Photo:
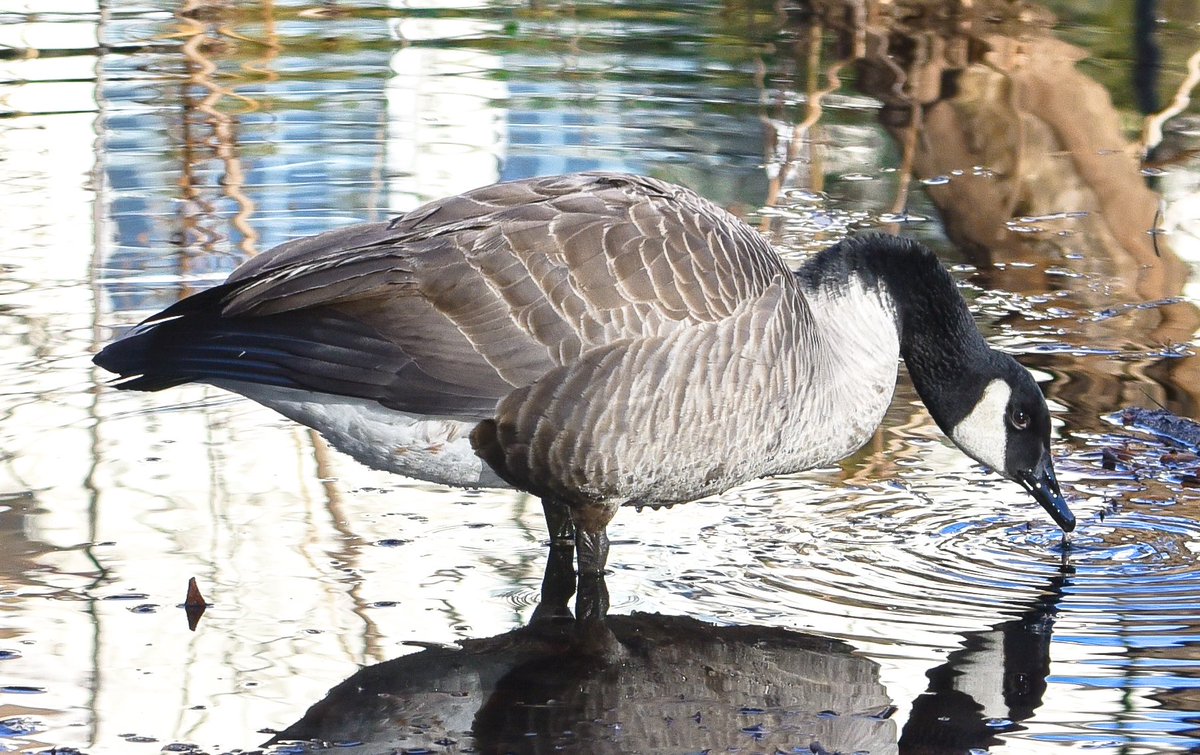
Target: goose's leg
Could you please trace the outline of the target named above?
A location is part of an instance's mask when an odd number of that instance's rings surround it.
[[[550,540],[550,544],[539,603],[533,614],[534,621],[553,618],[572,617],[569,602],[575,592],[576,582],[574,567],[575,531],[568,506],[556,499],[545,497],[541,499]]]
[[[609,606],[609,596],[604,575],[600,574],[583,574],[579,575],[578,594],[576,601],[576,619],[582,624],[603,620],[606,616]]]
[[[569,603],[576,590],[576,578],[574,568],[574,545],[572,540],[564,545],[552,539],[543,578],[539,602],[533,613],[532,622],[556,619],[569,619],[573,618]]]
[[[604,571],[609,549],[609,543],[606,528],[619,506],[611,502],[592,502],[572,505],[569,509],[575,532],[575,541],[578,563],[578,572],[581,579],[585,576],[601,576]]]
[[[570,511],[566,503],[550,498],[542,498],[541,500],[552,547],[563,545],[574,547],[575,533]]]
[[[592,531],[577,529],[575,542],[578,561],[578,571],[580,578],[602,576],[605,568],[609,549],[609,541],[605,527]]]

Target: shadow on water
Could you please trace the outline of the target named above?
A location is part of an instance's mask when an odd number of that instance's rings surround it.
[[[548,559],[541,605],[530,624],[500,635],[436,647],[362,669],[337,686],[267,745],[300,750],[361,747],[365,752],[418,751],[499,753],[537,751],[616,752],[713,752],[729,750],[927,755],[974,751],[1001,743],[998,734],[1014,731],[1040,707],[1046,688],[1054,616],[1072,572],[1065,561],[1040,596],[1021,608],[1019,617],[962,636],[962,646],[928,674],[929,690],[917,698],[897,742],[894,707],[879,677],[879,665],[838,640],[778,628],[712,625],[687,617],[645,613],[610,615],[583,606],[605,605],[603,580],[580,585],[579,619],[566,608],[568,595],[553,587],[574,582],[567,548]]]

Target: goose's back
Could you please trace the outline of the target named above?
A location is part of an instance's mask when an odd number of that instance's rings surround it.
[[[556,367],[572,363],[592,349],[623,340],[663,336],[681,327],[720,322],[762,295],[787,268],[761,236],[723,210],[688,190],[647,178],[612,174],[582,174],[496,184],[429,204],[387,223],[355,226],[286,244],[243,265],[227,282],[221,313],[236,318],[333,311],[356,321],[403,352],[413,379],[398,379],[383,403],[419,414],[456,415],[454,400],[444,392],[429,396],[421,385],[429,380],[482,400],[462,403],[461,412],[473,418],[513,388],[528,385]]]

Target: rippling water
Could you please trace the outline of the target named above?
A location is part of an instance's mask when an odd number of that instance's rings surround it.
[[[1148,27],[1133,22],[1139,3],[1085,11],[1063,2],[970,17],[856,18],[838,3],[409,3],[0,3],[0,345],[0,751],[74,747],[95,753],[247,750],[282,732],[354,752],[573,749],[578,752],[831,749],[885,753],[1025,753],[1064,749],[1125,753],[1200,751],[1198,462],[1165,441],[1120,424],[1118,410],[1134,404],[1200,417],[1200,180],[1196,108],[1187,102],[1145,162],[1138,159],[1144,112],[1170,107],[1200,42],[1200,16],[1190,3],[1162,2]],[[837,467],[760,482],[673,510],[622,511],[610,529],[612,620],[600,637],[552,634],[534,622],[547,557],[540,504],[520,494],[447,490],[367,471],[326,448],[319,437],[249,403],[200,386],[135,396],[106,389],[89,356],[123,326],[222,278],[242,260],[290,238],[414,208],[421,202],[498,180],[582,169],[629,170],[683,183],[747,218],[794,260],[865,227],[903,232],[932,244],[952,267],[990,340],[1034,369],[1055,410],[1059,476],[1081,523],[1068,540],[1019,489],[978,468],[945,442],[903,376],[883,428],[867,447]],[[331,696],[321,729],[304,712],[362,667],[361,687],[406,704],[372,720],[438,721],[373,729]],[[179,607],[192,576],[212,604],[192,633]],[[625,658],[602,674],[578,659]],[[321,749],[274,743],[277,752]]]

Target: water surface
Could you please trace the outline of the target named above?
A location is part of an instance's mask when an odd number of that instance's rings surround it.
[[[304,711],[361,668],[378,666],[372,679],[442,715],[452,736],[393,730],[384,735],[329,722],[318,738],[348,752],[390,752],[393,748],[685,752],[712,749],[925,753],[1083,751],[1118,754],[1200,751],[1200,587],[1195,460],[1113,418],[1123,406],[1158,406],[1200,417],[1200,177],[1196,107],[1187,102],[1143,161],[1144,115],[1170,108],[1200,41],[1200,14],[1187,2],[1161,2],[1147,25],[1132,2],[1088,12],[1063,2],[1027,7],[1021,15],[854,17],[834,1],[781,9],[770,3],[277,2],[224,4],[0,2],[0,345],[0,751],[73,747],[93,753],[253,750],[283,731],[308,740]],[[540,504],[518,493],[451,491],[370,471],[328,449],[316,435],[248,402],[202,386],[138,396],[109,390],[89,357],[123,327],[226,276],[240,261],[291,238],[411,209],[425,201],[502,179],[586,169],[625,170],[683,183],[746,218],[795,260],[858,230],[898,231],[930,243],[954,269],[989,339],[1034,369],[1055,410],[1059,474],[1081,524],[1069,543],[1021,490],[978,468],[946,443],[903,375],[884,426],[867,447],[837,467],[756,483],[674,510],[622,512],[612,525],[610,633],[547,636],[530,629],[546,561]],[[179,606],[192,576],[212,604],[192,633]],[[417,688],[458,662],[457,697]],[[575,661],[641,651],[608,677]],[[709,694],[669,676],[677,668],[711,669]],[[489,684],[516,679],[523,697],[488,696]],[[521,725],[489,727],[480,705]],[[451,660],[433,645],[463,643]]]

